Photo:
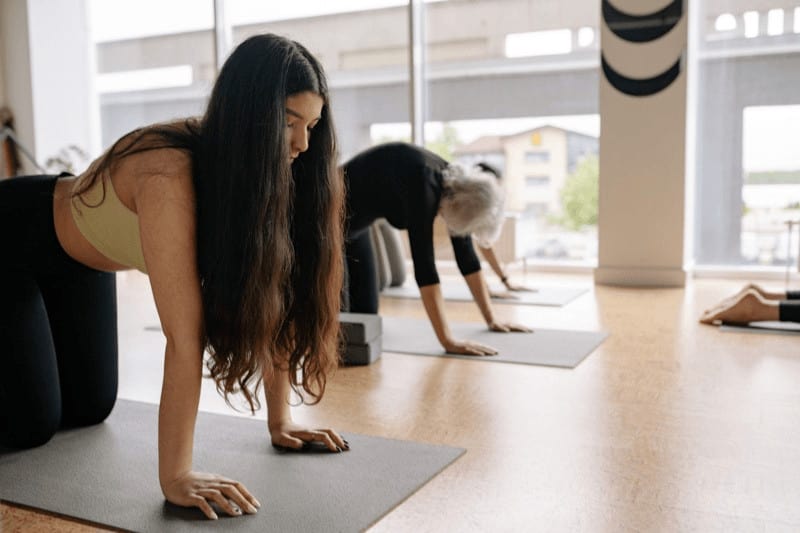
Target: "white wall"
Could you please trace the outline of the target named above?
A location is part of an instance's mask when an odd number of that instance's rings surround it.
[[[40,164],[66,146],[74,144],[86,150],[93,148],[92,118],[97,113],[91,105],[91,71],[90,58],[94,56],[88,53],[89,39],[85,0],[3,0],[0,4],[0,64],[2,68],[3,89],[0,101],[9,107],[14,115],[17,138],[36,158]],[[23,157],[23,172],[35,172],[35,168]]]
[[[42,163],[68,145],[76,145],[88,152],[92,149],[92,118],[95,113],[91,100],[91,87],[90,42],[85,0],[28,0],[28,24],[31,66],[31,85],[34,108],[33,117],[35,153],[38,161]]]
[[[598,267],[595,272],[595,280],[602,284],[684,286],[686,277],[684,262],[686,187],[685,159],[686,107],[686,64],[674,83],[650,96],[630,96],[614,88],[603,75],[600,79],[600,109],[601,115]],[[684,12],[682,19],[670,32],[651,42],[633,43],[622,40],[601,23],[601,48],[610,65],[625,76],[640,79],[648,78],[668,69],[686,50],[688,13]],[[656,12],[665,6],[663,0],[628,0],[615,2],[615,6],[629,13]]]

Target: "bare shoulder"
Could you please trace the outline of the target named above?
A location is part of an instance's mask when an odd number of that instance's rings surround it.
[[[192,155],[185,150],[176,148],[157,148],[137,154],[140,158],[140,169],[143,173],[148,174],[167,176],[187,177],[191,177],[192,167]]]
[[[173,123],[158,124],[129,134],[121,139],[114,150],[123,156],[116,158],[109,168],[116,189],[122,198],[131,198],[138,209],[138,204],[143,192],[155,188],[173,192],[170,196],[183,192],[184,196],[189,197],[193,194],[192,179],[193,165],[191,152],[186,149],[164,146],[165,139],[156,129],[162,132],[172,130],[179,134],[190,133],[189,120],[184,120]]]
[[[144,201],[164,201],[186,203],[194,203],[194,192],[192,159],[190,154],[183,150],[171,148],[160,148],[137,154],[135,189],[134,193],[137,210],[141,209],[140,203]]]

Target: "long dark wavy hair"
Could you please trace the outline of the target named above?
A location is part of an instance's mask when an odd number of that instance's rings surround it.
[[[343,272],[343,219],[344,185],[336,169],[336,141],[325,74],[319,62],[301,44],[273,34],[251,36],[234,50],[221,70],[202,119],[152,126],[134,131],[116,142],[97,163],[90,177],[75,190],[75,196],[88,189],[101,173],[121,157],[158,148],[179,148],[191,154],[197,207],[197,261],[200,275],[204,320],[204,344],[210,355],[205,364],[219,391],[230,405],[229,394],[242,391],[252,411],[260,406],[258,395],[262,373],[269,375],[276,367],[287,371],[293,388],[306,403],[318,403],[325,391],[327,375],[339,361],[339,306]],[[324,103],[321,118],[314,128],[308,149],[291,162],[286,131],[287,119],[285,109],[287,97],[308,91],[320,96]]]

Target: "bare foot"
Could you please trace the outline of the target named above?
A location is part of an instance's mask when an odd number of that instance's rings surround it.
[[[745,324],[756,321],[778,320],[778,306],[776,302],[765,299],[755,289],[748,289],[726,300],[719,305],[703,314],[700,319],[700,323],[715,325],[723,323],[740,324]]]
[[[772,300],[785,300],[787,296],[785,292],[776,292],[768,291],[764,289],[758,285],[751,283],[745,287],[757,292],[763,299]]]
[[[755,293],[765,299],[782,299],[774,293],[769,293],[756,284],[749,283],[733,295],[723,299],[712,307],[707,309],[703,312],[703,316],[715,314],[729,308],[744,295],[748,293]]]

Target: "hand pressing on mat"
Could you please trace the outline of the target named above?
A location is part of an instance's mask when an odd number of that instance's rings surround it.
[[[491,331],[496,332],[524,332],[529,333],[533,331],[532,329],[520,324],[511,323],[495,322],[491,322],[488,327]]]
[[[492,291],[490,290],[489,294],[492,299],[511,300],[517,300],[520,298],[511,292],[507,291],[497,292],[499,291]]]
[[[317,443],[333,452],[349,451],[349,444],[335,431],[331,429],[309,429],[293,422],[289,401],[292,391],[289,375],[284,366],[280,364],[272,372],[264,371],[263,376],[268,413],[268,428],[273,446],[280,449],[286,449],[299,450]]]
[[[443,345],[447,353],[460,355],[481,356],[490,356],[495,355],[499,352],[495,348],[472,341],[462,341],[450,339],[450,340],[444,342]]]
[[[282,449],[286,449],[299,450],[310,447],[316,443],[323,446],[332,452],[350,451],[349,443],[345,440],[335,431],[331,429],[309,429],[301,426],[289,420],[275,425],[270,425],[269,429],[272,445],[277,448]]]
[[[508,292],[538,292],[538,290],[517,284],[509,279],[495,254],[492,246],[485,246],[479,245],[478,248],[483,256],[489,263],[492,269],[505,287],[507,292],[499,293],[507,296],[497,296],[492,292],[492,298],[515,298]]]
[[[532,288],[522,285],[513,282],[506,277],[503,282],[507,290],[513,292],[538,292],[538,289]]]
[[[212,503],[231,516],[240,516],[243,512],[254,515],[261,504],[247,489],[242,483],[214,474],[190,471],[181,475],[162,487],[163,492],[167,500],[176,505],[187,507],[198,507],[209,519],[217,520],[218,516],[212,507]]]

